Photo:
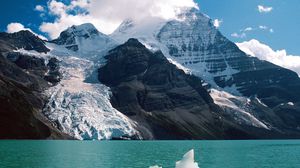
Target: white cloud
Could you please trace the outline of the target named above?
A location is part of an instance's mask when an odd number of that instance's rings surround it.
[[[87,0],[74,0],[71,2],[71,6],[76,7],[77,6],[83,8],[85,8],[89,6],[89,1]]]
[[[149,17],[159,17],[164,19],[168,19],[175,18],[177,13],[183,8],[188,7],[194,7],[198,8],[197,4],[192,0],[128,0],[124,1],[116,0],[73,0],[71,4],[67,5],[61,2],[55,0],[51,0],[48,4],[49,13],[57,17],[54,22],[45,22],[41,24],[40,29],[42,31],[48,33],[51,38],[56,38],[60,32],[69,27],[73,25],[76,25],[88,22],[94,24],[97,29],[104,33],[108,34],[113,32],[119,25],[123,20],[129,18],[139,20]],[[69,11],[73,11],[78,7],[88,12],[82,13],[78,12],[75,15],[70,13]]]
[[[270,32],[270,33],[274,33],[274,29],[272,28],[267,27],[269,26],[260,25],[258,28],[261,30],[266,31],[266,30]]]
[[[45,11],[44,7],[40,5],[37,5],[35,8],[36,11],[43,12]]]
[[[216,28],[219,28],[221,24],[223,21],[218,19],[215,19],[213,23]]]
[[[259,12],[262,13],[268,13],[272,11],[273,9],[273,7],[269,7],[261,5],[257,5],[259,6],[257,7]]]
[[[248,31],[252,31],[254,29],[252,27],[248,27],[244,29],[241,31],[247,32]]]
[[[18,32],[22,30],[27,30],[31,32],[40,38],[44,40],[47,40],[47,38],[43,37],[45,36],[39,35],[35,33],[29,28],[25,28],[25,26],[20,23],[11,23],[7,25],[7,29],[6,32],[9,33],[13,33]]]
[[[246,53],[251,56],[254,56],[262,60],[265,60],[273,63],[280,66],[294,71],[298,73],[299,77],[300,75],[300,56],[296,56],[290,55],[287,54],[286,50],[280,50],[274,51],[272,48],[265,44],[263,44],[258,41],[254,39],[253,40],[247,41],[240,43],[236,43],[239,48]]]
[[[259,29],[266,30],[268,29],[268,27],[263,25],[261,25],[260,24]]]
[[[268,26],[261,25],[257,27],[247,27],[243,29],[241,29],[239,33],[234,32],[234,33],[231,34],[232,37],[239,38],[246,38],[248,34],[252,32],[253,31],[261,30],[262,31],[268,30],[270,33],[274,33],[274,29],[270,28],[266,27]]]
[[[6,32],[9,33],[13,33],[18,32],[22,30],[31,30],[29,28],[25,28],[24,25],[23,25],[20,23],[11,23],[7,25],[7,28]]]
[[[232,33],[231,36],[237,38],[245,38],[247,36],[246,33],[243,32],[241,33],[240,34],[235,32],[236,33]]]

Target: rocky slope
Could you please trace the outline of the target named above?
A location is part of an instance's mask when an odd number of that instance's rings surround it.
[[[129,39],[126,43],[110,51],[107,57],[107,64],[99,69],[99,81],[109,86],[112,90],[112,105],[120,111],[138,123],[138,129],[142,134],[143,138],[148,139],[226,139],[263,137],[268,134],[280,134],[276,131],[269,131],[267,126],[260,128],[260,124],[248,130],[247,125],[239,125],[220,108],[216,105],[207,91],[203,86],[203,80],[195,76],[186,74],[181,70],[167,60],[163,54],[159,51],[153,53],[135,39]],[[251,124],[256,123],[253,120]]]
[[[113,97],[112,98],[112,103],[119,111],[135,120],[139,122],[140,129],[145,139],[175,139],[204,138],[214,138],[221,137],[221,134],[211,130],[221,130],[216,128],[216,125],[223,124],[218,120],[217,109],[213,110],[213,102],[209,95],[203,87],[201,81],[196,79],[191,76],[187,76],[182,70],[178,70],[175,65],[169,63],[165,57],[160,52],[152,53],[148,50],[140,43],[134,39],[130,39],[129,41],[111,51],[106,57],[109,61],[99,71],[99,78],[101,82],[112,88]]]
[[[24,72],[19,68],[13,64],[9,62],[1,55],[0,58],[0,65],[1,69],[0,76],[0,91],[1,89],[0,98],[0,121],[0,139],[31,139],[40,138],[44,139],[50,136],[50,132],[49,128],[42,123],[42,122],[35,118],[34,113],[36,113],[38,108],[42,108],[43,104],[41,99],[34,94],[34,89],[29,87],[24,86],[22,81],[33,79],[33,77],[29,75]],[[2,72],[9,70],[10,76],[9,78],[7,72]],[[17,79],[19,78],[16,74],[20,75],[22,79]]]
[[[44,42],[28,31],[22,31],[17,33],[12,34],[0,33],[0,40],[0,86],[1,90],[0,95],[0,124],[1,122],[0,131],[0,139],[43,139],[48,138],[51,136],[65,137],[62,135],[53,128],[47,125],[49,124],[44,117],[40,115],[41,109],[43,108],[46,98],[42,96],[41,92],[59,81],[58,64],[57,60],[54,58],[50,58],[46,64],[45,59],[32,56],[25,53],[23,51],[19,52],[18,49],[22,49],[35,50],[36,53],[49,51]]]
[[[0,52],[5,52],[13,50],[22,48],[26,50],[34,50],[38,52],[47,52],[50,50],[44,45],[44,41],[40,39],[32,33],[30,31],[24,30],[19,32],[10,34],[8,33],[1,32],[0,35]]]

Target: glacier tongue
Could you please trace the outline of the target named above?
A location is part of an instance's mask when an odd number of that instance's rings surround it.
[[[63,75],[63,77],[60,83],[46,91],[46,93],[50,98],[43,111],[46,117],[59,129],[63,132],[77,139],[83,140],[94,139],[100,140],[125,137],[124,138],[135,136],[139,136],[135,128],[136,127],[135,123],[120,112],[113,108],[110,102],[110,89],[101,83],[86,83],[85,80],[90,73],[97,67],[94,62],[84,58],[80,58],[76,56],[70,56],[68,51],[59,46],[52,45],[48,48],[52,48],[51,54],[57,56],[61,61],[61,65],[60,70]]]

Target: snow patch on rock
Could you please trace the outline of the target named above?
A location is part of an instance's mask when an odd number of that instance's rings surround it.
[[[214,101],[214,103],[218,105],[233,118],[234,118],[237,123],[242,125],[243,124],[260,128],[269,129],[269,127],[264,123],[251,114],[251,110],[248,107],[249,104],[251,100],[247,98],[243,97],[235,96],[227,92],[214,89],[210,89],[210,94]]]

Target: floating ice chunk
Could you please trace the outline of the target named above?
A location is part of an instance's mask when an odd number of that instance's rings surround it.
[[[192,149],[183,156],[182,160],[176,162],[176,164],[175,168],[201,168],[198,165],[198,163],[194,161],[194,150]],[[153,166],[148,167],[150,168],[163,168],[157,165]]]
[[[295,103],[291,102],[286,103],[291,106],[294,106],[294,104]]]
[[[155,166],[151,166],[148,168],[163,168],[161,167],[156,165]]]
[[[198,165],[198,163],[194,161],[194,150],[192,149],[183,156],[182,160],[176,162],[176,167],[174,168],[201,168]]]

